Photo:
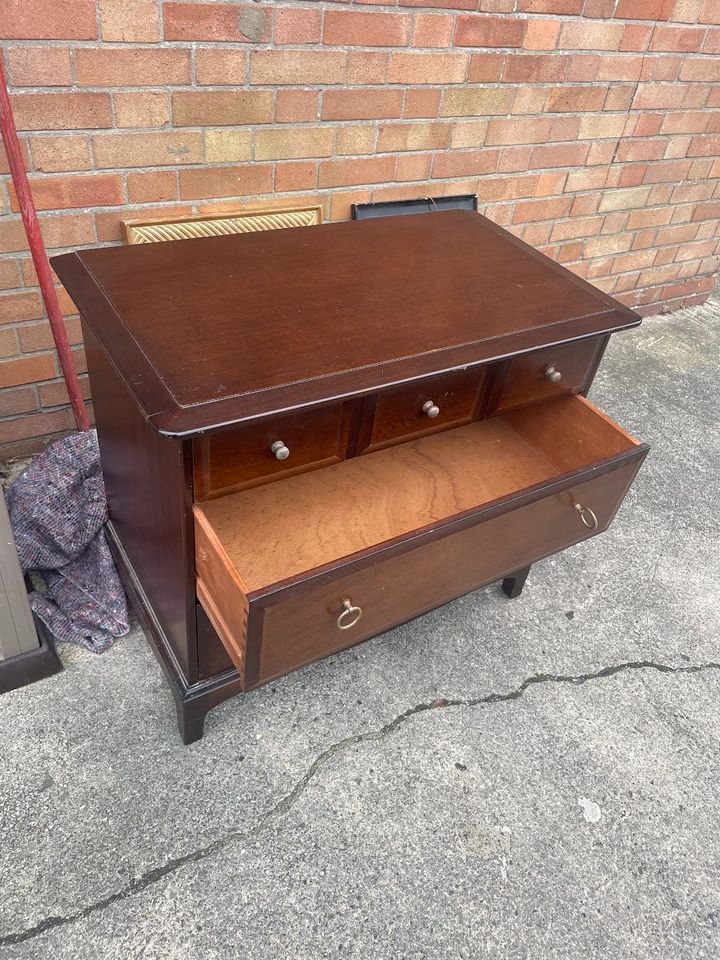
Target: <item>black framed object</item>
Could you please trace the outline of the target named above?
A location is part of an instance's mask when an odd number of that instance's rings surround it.
[[[352,204],[352,219],[359,220],[388,216],[417,214],[454,209],[460,209],[477,211],[478,205],[478,199],[476,194],[418,198],[418,199]]]

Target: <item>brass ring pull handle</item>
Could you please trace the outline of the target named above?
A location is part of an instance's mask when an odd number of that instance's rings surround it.
[[[575,504],[575,509],[578,513],[583,524],[589,529],[594,530],[598,528],[598,520],[596,515],[591,508],[579,504]]]
[[[557,383],[561,381],[562,376],[561,372],[551,365],[547,365],[544,371],[544,375],[546,379],[553,383]]]
[[[343,601],[343,609],[337,618],[336,623],[338,630],[347,630],[352,628],[358,623],[362,616],[363,610],[358,606],[354,606],[348,598]]]

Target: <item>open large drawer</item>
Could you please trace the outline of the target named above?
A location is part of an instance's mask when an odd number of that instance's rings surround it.
[[[197,596],[239,671],[245,690],[383,631],[605,529],[614,516],[648,450],[580,396],[560,398],[382,450],[322,469],[195,505]]]

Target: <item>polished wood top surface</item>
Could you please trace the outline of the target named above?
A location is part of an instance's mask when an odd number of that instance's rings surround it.
[[[233,236],[88,250],[53,258],[53,266],[149,420],[163,432],[180,435],[326,401],[556,343],[637,325],[638,315],[474,212],[449,211],[408,217],[392,217]]]

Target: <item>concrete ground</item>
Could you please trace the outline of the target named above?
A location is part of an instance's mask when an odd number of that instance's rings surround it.
[[[493,585],[375,640],[221,706],[209,715],[204,741],[184,748],[177,738],[172,698],[152,654],[137,630],[102,657],[65,647],[63,674],[0,698],[0,953],[4,959],[255,958],[262,960],[485,958],[677,960],[720,956],[720,433],[719,424],[720,299],[615,337],[590,397],[653,449],[611,531],[534,567],[522,598],[508,602]]]

